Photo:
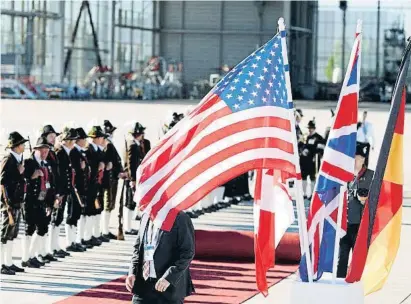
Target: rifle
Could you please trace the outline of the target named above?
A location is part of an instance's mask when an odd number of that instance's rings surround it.
[[[6,205],[9,220],[9,224],[12,226],[14,226],[15,222],[13,216],[13,215],[10,210],[11,209],[8,203],[8,198],[6,189],[4,185],[1,185],[1,191],[3,195],[4,199],[5,207]]]
[[[30,138],[28,135],[28,141],[30,153],[32,153],[32,148],[30,140]]]
[[[119,205],[119,213],[118,217],[119,221],[117,237],[117,240],[124,240],[123,223],[123,215],[124,197],[124,193],[126,185],[126,181],[124,178],[120,196]],[[127,152],[128,147],[126,138],[124,138],[125,140],[125,144],[126,154]]]

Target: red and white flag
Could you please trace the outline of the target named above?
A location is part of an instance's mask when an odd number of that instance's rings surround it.
[[[285,180],[288,174],[283,173],[279,170],[271,170],[261,169],[256,171],[254,197],[255,201],[254,208],[254,227],[255,239],[254,243],[256,271],[256,278],[258,290],[263,293],[264,297],[268,295],[268,285],[266,277],[267,271],[275,266],[275,249],[284,235],[287,229],[295,220],[292,199],[285,184]]]

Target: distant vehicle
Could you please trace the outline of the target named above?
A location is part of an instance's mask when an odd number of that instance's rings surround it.
[[[52,99],[62,99],[66,98],[67,94],[67,88],[64,87],[64,85],[58,84],[46,84],[44,88],[44,92],[49,95],[47,96]]]
[[[5,79],[0,82],[2,94],[3,99],[4,98],[9,98],[30,99],[35,99],[37,98],[35,94],[28,89],[28,88],[18,81],[13,79]],[[3,93],[5,96],[10,95],[10,97],[3,97]]]

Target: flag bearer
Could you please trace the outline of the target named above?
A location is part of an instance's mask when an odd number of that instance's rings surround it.
[[[346,278],[349,256],[350,252],[354,247],[364,208],[364,205],[366,201],[373,177],[374,172],[366,167],[365,162],[366,157],[368,154],[367,148],[357,142],[355,160],[355,167],[354,171],[355,177],[353,181],[348,184],[348,209],[347,218],[348,222],[346,235],[340,240],[339,258],[337,272],[337,277],[342,278]]]
[[[18,234],[21,215],[21,208],[24,201],[25,189],[25,183],[24,174],[25,168],[23,162],[23,153],[25,149],[25,144],[28,140],[23,138],[18,132],[11,132],[9,136],[7,148],[11,150],[3,159],[1,163],[0,177],[1,193],[1,250],[0,254],[1,258],[1,275],[13,275],[17,272],[22,272],[25,270],[13,264],[12,255],[13,246]]]

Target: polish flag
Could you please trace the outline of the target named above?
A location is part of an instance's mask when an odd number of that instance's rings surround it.
[[[257,288],[264,296],[268,296],[268,285],[266,277],[267,271],[275,266],[275,249],[288,228],[295,220],[292,200],[284,183],[288,177],[286,173],[278,170],[272,170],[260,169],[256,171],[254,197],[254,225],[255,239],[254,244]]]

